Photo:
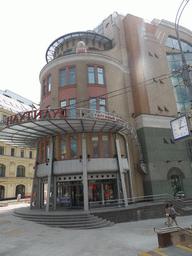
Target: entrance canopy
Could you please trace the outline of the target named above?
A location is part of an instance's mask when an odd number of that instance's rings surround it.
[[[55,109],[45,109],[33,110],[20,113],[10,116],[8,116],[6,120],[2,121],[0,125],[0,140],[8,144],[15,146],[31,148],[36,148],[36,143],[44,138],[57,135],[69,133],[105,132],[109,132],[116,133],[120,132],[128,136],[138,148],[140,155],[140,159],[142,154],[141,147],[137,135],[132,126],[125,119],[121,118],[116,115],[106,112],[97,111],[89,109],[81,108],[75,108],[71,109],[67,108],[59,108]]]

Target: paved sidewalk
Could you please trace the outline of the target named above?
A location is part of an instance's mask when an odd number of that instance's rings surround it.
[[[89,230],[73,230],[69,229],[53,228],[32,222],[23,220],[12,215],[13,209],[20,207],[29,207],[29,204],[21,203],[23,204],[12,205],[0,208],[0,256],[5,256],[9,255],[14,256],[50,256],[54,255],[61,256],[104,256],[108,255],[113,256],[136,256],[142,253],[158,249],[158,244],[157,235],[153,230],[154,227],[165,227],[164,223],[166,219],[157,219],[133,222],[116,224],[114,226],[105,228]],[[192,216],[177,217],[177,219],[180,227],[190,227],[192,224]]]

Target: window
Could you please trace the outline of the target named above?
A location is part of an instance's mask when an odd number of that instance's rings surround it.
[[[70,138],[70,158],[77,158],[77,136],[76,135],[72,135],[68,138]]]
[[[104,79],[104,69],[103,67],[99,67],[96,65],[94,66],[88,66],[88,83],[91,84],[98,84],[103,85],[105,84]]]
[[[0,155],[4,155],[4,147],[0,146]]]
[[[51,90],[51,76],[48,76],[47,79],[47,92],[50,92]]]
[[[94,67],[88,67],[88,81],[89,83],[94,84],[95,82],[95,74]]]
[[[44,163],[48,161],[49,157],[49,140],[44,140],[46,141],[42,141],[41,144],[41,162]]]
[[[76,99],[70,99],[69,102],[69,117],[72,118],[76,118]]]
[[[46,80],[44,80],[43,83],[43,95],[47,94],[46,93]]]
[[[17,168],[17,177],[25,177],[25,167],[21,165],[20,164]]]
[[[77,135],[65,135],[60,137],[60,158],[61,160],[68,159],[76,159],[78,155],[77,151]]]
[[[24,155],[24,150],[21,150],[20,158],[21,156],[23,159]]]
[[[46,148],[45,155],[46,153],[45,157],[45,160],[48,161],[49,157],[49,140],[46,140]]]
[[[60,106],[61,108],[65,108],[66,106],[66,100],[60,102]]]
[[[92,134],[92,156],[95,157],[100,157],[100,152],[99,139],[99,135],[97,134]]]
[[[11,156],[14,156],[15,154],[15,149],[13,148],[11,148]]]
[[[96,98],[92,98],[91,100],[90,98],[90,110],[91,108],[90,114],[92,118],[97,109],[97,103]]]
[[[33,159],[32,158],[32,151],[29,151],[29,158]]]
[[[102,135],[102,139],[103,153],[103,157],[110,157],[110,150],[109,139],[109,135],[108,134],[104,134]]]
[[[62,136],[60,140],[60,159],[67,159],[67,137],[66,136]]]
[[[0,165],[0,177],[5,177],[5,169],[6,169],[5,165],[1,164]]]
[[[101,112],[106,112],[106,99],[99,99],[100,109]]]
[[[75,67],[67,67],[65,68],[60,70],[60,87],[64,87],[68,85],[75,85],[76,81],[75,71]]]

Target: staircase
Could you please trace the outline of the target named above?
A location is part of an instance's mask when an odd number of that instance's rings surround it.
[[[36,214],[38,215],[32,214],[28,214],[17,212],[16,209],[13,213],[14,216],[19,217],[25,220],[32,221],[33,221],[39,224],[43,224],[48,226],[60,228],[77,229],[93,229],[107,227],[112,226],[115,224],[112,222],[98,217],[90,214],[82,214],[74,215],[76,214],[70,215],[66,215],[48,214],[50,215],[42,214]]]

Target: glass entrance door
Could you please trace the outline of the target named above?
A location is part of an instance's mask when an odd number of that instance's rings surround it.
[[[83,206],[83,186],[81,185],[72,185],[71,188],[71,195],[72,207],[79,207]]]

